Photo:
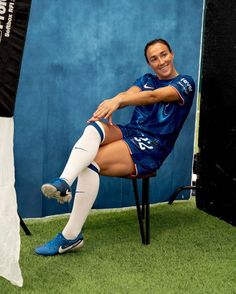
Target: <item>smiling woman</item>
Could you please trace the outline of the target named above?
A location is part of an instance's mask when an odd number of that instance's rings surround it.
[[[145,48],[145,56],[148,63],[153,70],[155,72],[159,79],[170,79],[176,77],[178,74],[174,66],[174,54],[168,42],[162,39],[156,39],[147,44]]]
[[[195,85],[191,76],[178,74],[174,65],[174,55],[166,41],[161,39],[157,39],[148,43],[145,48],[145,56],[155,75],[147,74],[137,79],[131,87],[126,91],[118,94],[114,97],[106,100],[99,104],[92,116],[88,121],[89,125],[85,129],[81,138],[76,142],[61,176],[50,183],[44,184],[41,189],[44,195],[49,198],[55,198],[61,203],[68,202],[71,198],[71,186],[78,176],[76,192],[71,216],[64,230],[51,241],[35,249],[38,255],[53,255],[75,249],[79,249],[83,244],[82,227],[97,196],[99,187],[99,174],[109,176],[137,176],[155,172],[159,168],[173,148],[176,140],[191,107],[194,96]],[[123,125],[113,125],[112,120],[112,115],[116,110],[131,105],[136,105],[130,123]],[[109,123],[101,122],[100,119],[107,119]],[[61,246],[66,249],[61,251]]]

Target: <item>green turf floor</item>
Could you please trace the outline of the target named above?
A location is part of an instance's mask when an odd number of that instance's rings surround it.
[[[43,257],[34,255],[34,247],[47,241],[62,229],[67,220],[68,216],[29,221],[26,222],[32,233],[30,237],[21,232],[21,254],[20,263],[24,280],[24,288],[17,288],[4,279],[0,277],[0,293],[55,293],[59,294],[63,293],[158,293],[165,294],[178,293],[225,294],[236,293],[236,228],[195,208],[194,198],[190,201],[176,202],[171,206],[167,204],[155,205],[151,207],[151,244],[147,246],[141,244],[135,209],[116,211],[100,211],[94,212],[90,215],[84,228],[85,238],[85,245],[78,253],[68,253],[63,255],[51,257]]]

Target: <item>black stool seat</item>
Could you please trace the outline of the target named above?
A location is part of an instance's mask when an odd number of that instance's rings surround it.
[[[140,176],[131,176],[133,175],[122,177],[122,178],[126,179],[130,179],[132,180],[135,199],[136,203],[137,213],[139,223],[140,231],[142,242],[144,245],[150,244],[150,213],[149,192],[149,179],[156,176],[156,173],[150,173]],[[137,181],[138,179],[142,179],[142,207],[140,207],[140,205],[138,187]]]

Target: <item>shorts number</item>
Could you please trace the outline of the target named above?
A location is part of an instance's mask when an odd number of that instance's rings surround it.
[[[139,146],[139,147],[141,150],[145,150],[146,148],[149,149],[153,149],[153,146],[150,145],[151,143],[149,139],[150,138],[140,138],[134,137],[134,139],[138,142]]]

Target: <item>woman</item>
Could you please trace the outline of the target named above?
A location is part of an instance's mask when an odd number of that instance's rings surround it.
[[[147,63],[156,74],[146,74],[137,80],[128,90],[102,102],[90,118],[82,136],[75,144],[64,170],[59,178],[42,186],[42,193],[49,198],[55,198],[62,203],[70,201],[72,196],[70,187],[78,176],[78,180],[73,208],[68,222],[62,232],[57,235],[54,239],[35,250],[38,255],[53,255],[80,248],[83,244],[82,227],[96,198],[99,187],[99,174],[109,176],[143,175],[157,170],[171,151],[184,122],[190,110],[194,96],[195,86],[192,77],[178,73],[174,65],[174,54],[168,42],[162,39],[155,39],[146,44],[144,52]],[[136,106],[130,122],[126,126],[112,124],[112,112],[127,106]],[[100,119],[107,119],[108,123],[101,122]]]

